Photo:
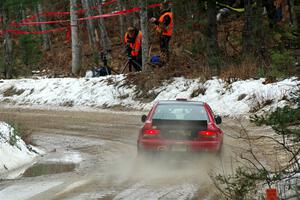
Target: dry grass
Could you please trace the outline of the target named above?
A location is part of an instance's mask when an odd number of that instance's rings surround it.
[[[131,73],[127,74],[125,85],[136,85],[136,94],[137,99],[144,102],[148,102],[152,101],[156,98],[156,94],[153,92],[149,92],[160,86],[164,83],[169,81],[170,83],[174,77],[196,78],[200,78],[204,81],[210,77],[210,70],[206,67],[193,67],[188,65],[177,57],[176,58],[172,56],[170,62],[166,65],[162,67],[158,68],[154,68],[149,72]],[[199,91],[195,91],[195,93],[205,93],[205,89],[199,87]],[[171,64],[176,63],[178,64]]]
[[[3,95],[4,97],[8,97],[16,95],[21,95],[25,90],[22,89],[20,90],[15,89],[17,88],[11,87],[9,88],[5,91],[4,91]]]
[[[220,78],[224,79],[225,81],[230,82],[234,81],[238,79],[244,80],[257,77],[258,66],[255,60],[250,58],[251,59],[245,59],[239,64],[233,64],[221,70]]]
[[[27,144],[31,144],[33,145],[32,135],[32,131],[30,127],[28,127],[23,123],[22,123],[13,117],[9,117],[2,115],[0,115],[0,121],[3,121],[11,125],[15,130],[18,136],[20,136],[23,141]]]
[[[21,131],[21,135],[20,135],[22,139],[28,146],[28,144],[35,145],[33,144],[32,135],[32,130],[30,128],[26,127],[22,127],[20,131]]]

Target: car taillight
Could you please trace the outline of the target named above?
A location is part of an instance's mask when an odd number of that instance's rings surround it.
[[[155,128],[157,127],[153,127],[152,124],[153,123],[145,123],[145,124],[142,131],[143,132],[143,136],[146,137],[156,137],[160,132],[161,131]]]
[[[151,135],[156,135],[160,133],[160,130],[154,129],[146,129],[142,132],[144,132],[144,134]]]
[[[199,131],[198,134],[200,137],[205,138],[216,138],[217,136],[217,132],[213,131],[206,130],[204,131]]]

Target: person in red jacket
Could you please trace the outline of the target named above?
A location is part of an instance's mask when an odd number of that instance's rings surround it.
[[[165,55],[168,62],[169,58],[169,43],[171,39],[173,32],[173,14],[170,9],[169,6],[168,2],[165,2],[161,4],[160,9],[160,17],[158,18],[154,18],[154,17],[150,19],[150,22],[154,23],[156,27],[155,26],[156,32],[159,34],[161,52],[164,57]]]
[[[129,69],[130,73],[132,70],[132,66],[134,67],[136,71],[141,71],[142,61],[141,45],[142,43],[142,32],[137,29],[133,27],[129,27],[125,35],[124,40],[126,47],[127,54],[129,61]]]

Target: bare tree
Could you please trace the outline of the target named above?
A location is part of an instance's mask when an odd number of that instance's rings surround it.
[[[49,51],[50,49],[50,42],[49,35],[47,34],[42,34],[42,42],[43,50],[45,51]],[[43,13],[43,8],[41,3],[39,2],[38,1],[37,7],[37,11],[38,21],[45,21],[43,20],[45,19],[38,14]],[[40,30],[44,31],[46,30],[46,26],[45,24],[41,24],[40,26]]]
[[[76,11],[77,0],[70,0],[70,10],[71,30],[72,48],[72,73],[75,75],[79,75],[79,74],[81,67],[81,47],[79,39],[78,26],[78,17]]]
[[[89,43],[91,47],[95,47],[96,43],[95,29],[94,25],[93,20],[86,20],[88,30],[89,42]],[[88,17],[92,16],[91,5],[89,0],[81,0],[83,7],[86,12],[85,11],[85,16]]]
[[[125,28],[124,17],[123,15],[119,15],[120,29],[120,37],[122,42],[123,40],[123,39],[125,32]],[[123,0],[118,0],[118,4],[119,10],[124,10],[124,4]]]
[[[209,65],[212,67],[217,67],[217,72],[219,69],[218,58],[219,52],[217,36],[217,31],[216,12],[216,1],[207,1],[208,13],[207,41],[207,53]]]
[[[107,29],[106,31],[105,23],[103,18],[100,18],[99,23],[100,30],[101,34],[101,43],[103,48],[105,52],[109,52],[111,49],[111,42],[108,36]],[[103,13],[102,4],[102,0],[97,0],[98,2],[98,11],[101,16]]]
[[[245,14],[245,23],[243,33],[243,53],[246,55],[252,54],[253,52],[253,46],[252,25],[252,9],[251,0],[244,0]]]
[[[147,67],[148,56],[149,50],[148,52],[149,46],[148,28],[147,5],[148,4],[147,0],[140,0],[140,5],[141,9],[140,14],[141,22],[142,40],[142,69],[145,71],[149,70]]]
[[[4,40],[3,44],[4,48],[4,74],[5,78],[9,79],[12,78],[12,61],[13,63],[12,56],[12,41],[10,33],[6,32],[4,32]],[[2,9],[3,21],[3,29],[6,30],[8,26],[9,22],[9,13],[8,9]]]
[[[261,21],[263,18],[263,11],[262,0],[256,0],[257,9],[256,10],[256,22],[255,20],[256,28],[256,37],[257,35],[256,50],[259,57],[260,55],[260,60],[264,58],[265,52],[265,47],[264,34],[263,23],[261,23]]]
[[[297,17],[296,18],[295,7],[294,3],[295,1],[293,0],[287,0],[287,1],[289,8],[290,20],[293,25],[297,28],[298,28]]]

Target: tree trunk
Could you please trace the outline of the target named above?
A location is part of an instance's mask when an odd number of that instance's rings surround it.
[[[76,12],[77,0],[70,0],[70,13],[71,27],[71,31],[72,49],[72,73],[75,75],[79,75],[79,74],[81,67],[81,47],[79,39],[78,26],[78,17]]]
[[[256,18],[255,22],[256,26],[256,49],[257,53],[260,58],[260,59],[264,59],[265,50],[264,35],[264,30],[262,21],[263,19],[263,11],[262,0],[256,0],[257,9],[256,10]]]
[[[135,23],[135,13],[130,14],[125,16],[126,21],[126,25],[127,27],[129,26],[133,26]],[[126,9],[132,7],[130,0],[123,0],[125,1],[124,8]]]
[[[47,34],[42,34],[42,42],[43,50],[45,51],[49,51],[50,49],[50,44],[49,35]],[[44,17],[40,17],[39,14],[42,13],[43,13],[43,8],[41,3],[38,3],[37,5],[37,9],[38,21],[44,21],[45,19]],[[40,26],[40,30],[42,31],[46,31],[46,27],[47,28],[45,24],[41,24]]]
[[[95,29],[93,20],[86,20],[87,26],[88,31],[89,41],[90,46],[94,49],[97,49],[95,48],[96,42]],[[90,0],[81,0],[83,7],[84,10],[86,10],[85,15],[87,17],[88,17],[92,16],[91,5],[89,1]]]
[[[192,15],[193,15],[192,10],[192,6],[194,6],[194,4],[193,3],[189,1],[185,1],[184,4],[184,5],[186,16],[188,20],[191,19]]]
[[[213,67],[215,67],[211,70],[214,71],[214,75],[215,74],[219,72],[219,57],[218,59],[219,53],[218,45],[217,32],[216,12],[216,1],[207,1],[208,15],[207,42],[207,50],[208,62],[209,66]]]
[[[12,53],[12,41],[10,33],[6,32],[4,34],[4,40],[3,44],[4,48],[4,75],[6,79],[8,79],[12,78],[12,64],[13,60]],[[6,30],[8,26],[9,22],[9,14],[7,9],[3,9],[3,30]]]
[[[119,15],[120,29],[120,36],[122,43],[123,41],[123,39],[125,34],[125,30],[124,17],[123,15]],[[124,4],[123,0],[118,0],[118,4],[119,10],[124,10],[124,6],[123,2]]]
[[[149,70],[147,66],[148,58],[149,41],[148,32],[148,26],[147,9],[147,0],[140,0],[141,12],[140,10],[141,22],[142,40],[142,69],[143,71],[147,71]]]
[[[243,54],[246,55],[251,55],[253,52],[253,44],[252,27],[252,11],[251,0],[244,0],[245,16],[243,35]]]
[[[99,23],[100,30],[101,34],[101,40],[102,46],[104,50],[105,53],[106,51],[106,53],[111,51],[111,42],[108,36],[107,31],[105,25],[104,19],[102,18],[100,18]],[[98,0],[98,11],[101,16],[103,14],[102,5],[102,0]]]
[[[294,0],[286,0],[288,1],[289,11],[290,19],[291,23],[295,26],[296,29],[300,27],[298,27],[297,17],[295,11],[295,9]]]

